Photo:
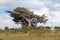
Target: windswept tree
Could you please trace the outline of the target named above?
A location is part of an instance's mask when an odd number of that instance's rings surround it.
[[[12,11],[8,11],[6,12],[11,13],[10,16],[13,17],[13,21],[17,24],[22,24],[22,26],[25,25],[31,27],[32,26],[36,26],[38,22],[42,23],[46,23],[48,19],[47,20],[47,15],[46,17],[44,13],[42,16],[35,15],[32,11],[30,11],[26,8],[22,7],[18,7]]]

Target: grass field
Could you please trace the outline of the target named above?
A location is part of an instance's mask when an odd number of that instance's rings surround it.
[[[17,33],[15,34],[8,34],[10,35],[4,34],[0,34],[0,40],[60,40],[60,34],[53,33],[45,34],[38,35],[32,34],[23,34],[19,33],[21,34]]]
[[[43,31],[42,29],[40,33],[40,30],[38,33],[38,29],[36,32],[36,30],[30,31],[27,33],[26,34],[24,33],[19,32],[10,34],[11,33],[8,34],[4,33],[0,33],[0,40],[60,40],[60,30],[57,30],[56,28],[56,32],[47,32],[47,30],[45,28]],[[44,30],[46,30],[45,32],[44,34]]]
[[[21,33],[22,32],[16,33],[9,34],[1,33],[0,34],[0,40],[60,40],[60,31],[56,32],[52,33],[54,32],[47,33],[41,33],[43,34],[35,33],[31,33],[31,32],[27,34]]]

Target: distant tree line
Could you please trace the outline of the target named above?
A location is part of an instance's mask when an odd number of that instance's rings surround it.
[[[7,26],[3,29],[5,30],[0,29],[0,33],[12,34],[13,33],[28,33],[28,32],[32,33],[33,32],[34,34],[34,32],[39,33],[46,33],[47,31],[47,33],[51,32],[50,29],[52,29],[48,26],[44,27],[45,26],[40,26],[33,29],[34,28],[29,27],[28,29],[16,28],[10,28]],[[58,32],[59,31],[60,33],[60,27],[55,27],[56,32]],[[31,32],[29,31],[33,31]]]

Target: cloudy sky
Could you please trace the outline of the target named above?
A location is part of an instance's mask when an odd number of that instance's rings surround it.
[[[13,19],[9,16],[11,15],[7,13],[6,10],[10,10],[11,11],[17,7],[24,7],[29,9],[30,10],[34,11],[34,14],[39,15],[46,14],[47,15],[49,19],[46,25],[53,26],[60,26],[60,0],[0,0],[0,28],[4,28],[5,26],[14,27],[19,27],[20,25],[17,26],[12,20]]]

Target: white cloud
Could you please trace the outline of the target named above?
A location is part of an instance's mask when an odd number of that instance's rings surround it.
[[[53,11],[52,13],[55,15],[53,21],[54,22],[59,22],[60,20],[60,11]]]
[[[60,6],[60,4],[59,3],[58,3],[53,6],[58,7]]]
[[[2,5],[6,3],[7,0],[0,0],[0,4]]]
[[[11,16],[10,18],[9,14],[0,14],[0,28],[5,28],[3,27],[8,26],[10,29],[11,27],[14,28],[12,27],[17,28],[21,27],[21,25],[18,25],[13,22]]]
[[[45,7],[43,7],[39,10],[34,10],[34,14],[39,15],[40,15],[40,16],[44,14],[48,15],[50,11],[49,12],[49,8]]]
[[[16,7],[20,6],[21,7],[25,7],[31,9],[40,9],[40,6],[41,8],[44,4],[44,3],[37,0],[4,0],[0,1],[1,2],[3,3],[0,3],[0,4],[2,7],[7,6],[5,7],[11,6],[12,7]]]
[[[51,11],[51,13],[49,13],[54,15],[52,16],[49,15],[49,19],[47,25],[54,26],[60,26],[60,11]]]

